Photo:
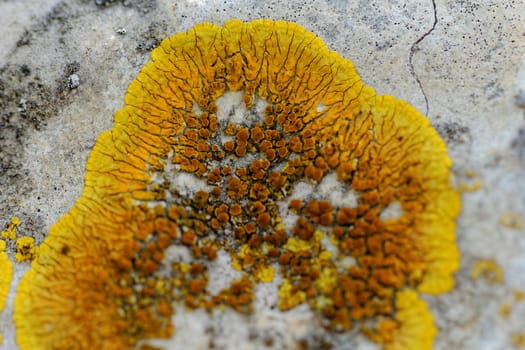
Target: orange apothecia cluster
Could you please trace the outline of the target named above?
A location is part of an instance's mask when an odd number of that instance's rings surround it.
[[[247,23],[232,19],[222,27],[205,23],[163,41],[126,93],[124,107],[116,113],[114,129],[101,134],[89,158],[83,195],[69,213],[54,225],[19,288],[15,306],[17,337],[21,349],[74,348],[124,349],[135,347],[139,340],[172,335],[171,316],[176,305],[211,309],[222,304],[244,313],[251,312],[255,284],[271,281],[275,273],[282,275],[278,307],[283,311],[307,302],[329,328],[342,332],[358,324],[371,339],[383,343],[385,349],[429,349],[436,332],[430,312],[415,292],[440,293],[451,289],[458,261],[453,222],[459,211],[459,197],[451,186],[446,146],[422,115],[406,103],[389,96],[380,96],[362,83],[351,62],[328,50],[321,40],[298,25],[282,21],[259,20]],[[208,291],[209,268],[221,250],[231,254],[234,267],[245,274],[215,295]],[[192,261],[174,261],[167,257],[172,247],[188,247]]]

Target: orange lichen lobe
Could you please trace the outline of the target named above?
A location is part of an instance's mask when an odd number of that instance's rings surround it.
[[[362,83],[351,62],[328,50],[319,38],[298,25],[282,21],[260,20],[247,23],[232,19],[222,27],[205,23],[165,40],[127,90],[124,107],[115,114],[115,128],[101,134],[89,158],[83,195],[71,211],[54,225],[20,285],[15,305],[15,319],[21,350],[43,346],[51,348],[78,348],[131,349],[141,340],[172,335],[171,317],[178,302],[190,308],[226,306],[243,313],[252,312],[255,284],[272,281],[277,271],[282,279],[277,306],[284,311],[306,302],[331,330],[346,331],[356,324],[371,325],[366,333],[390,349],[430,349],[435,333],[430,314],[414,290],[437,294],[451,289],[459,258],[454,235],[454,220],[459,211],[459,196],[450,183],[450,161],[443,141],[422,115],[406,103],[389,96],[380,96]],[[217,260],[219,250],[227,252],[243,277],[213,296],[208,290],[209,266]],[[172,245],[183,247],[191,254],[192,263],[168,262]],[[225,101],[236,100],[240,103],[229,111]],[[304,194],[301,187],[312,188]]]

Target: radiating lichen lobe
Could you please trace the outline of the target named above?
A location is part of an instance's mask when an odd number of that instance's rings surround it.
[[[416,291],[435,294],[451,290],[458,265],[454,220],[459,210],[459,197],[450,184],[450,164],[445,145],[426,118],[407,103],[390,96],[379,96],[361,81],[351,62],[328,50],[318,37],[296,24],[282,21],[259,20],[247,23],[232,19],[221,26],[205,23],[164,40],[129,87],[123,108],[116,112],[114,128],[101,134],[88,160],[83,194],[72,209],[52,227],[20,285],[15,304],[16,337],[21,349],[129,349],[146,339],[171,337],[174,330],[170,319],[177,306],[212,309],[223,305],[245,314],[253,312],[254,286],[272,281],[277,272],[282,278],[276,306],[284,312],[306,302],[328,329],[345,332],[357,324],[372,340],[383,344],[384,349],[430,349],[436,332],[431,315]],[[232,266],[243,275],[218,292],[207,289],[211,271],[221,250],[231,256]],[[168,251],[174,247],[187,249],[192,261],[172,260]]]

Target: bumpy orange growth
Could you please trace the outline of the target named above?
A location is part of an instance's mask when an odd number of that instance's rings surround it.
[[[101,134],[89,158],[83,194],[71,211],[54,225],[20,285],[15,304],[17,338],[21,349],[75,348],[122,349],[133,347],[142,339],[172,335],[171,317],[176,303],[209,309],[224,304],[240,312],[251,312],[255,284],[272,280],[276,267],[283,278],[278,305],[283,311],[305,302],[318,312],[327,327],[342,331],[366,322],[368,334],[389,349],[430,349],[435,333],[431,315],[414,290],[437,294],[453,288],[453,274],[458,267],[454,220],[459,210],[459,199],[449,182],[450,161],[443,141],[422,115],[406,103],[389,96],[380,96],[362,83],[351,62],[328,50],[320,39],[292,22],[262,20],[246,23],[233,19],[222,27],[205,23],[163,41],[126,93],[125,106],[116,113],[114,129]],[[208,270],[221,248],[230,254],[235,267],[245,273],[242,278],[213,296],[207,289]],[[173,244],[188,246],[194,259],[192,264],[172,263],[169,275],[159,273],[166,248]],[[356,203],[316,197],[326,183],[336,183],[341,192],[356,196]],[[224,110],[225,96],[238,101],[237,111],[244,109],[244,118]],[[295,189],[303,183],[315,188],[307,195]],[[195,185],[186,189],[176,187],[186,179],[193,179]],[[327,250],[325,237],[335,246],[337,253]],[[354,263],[343,265],[344,258]]]

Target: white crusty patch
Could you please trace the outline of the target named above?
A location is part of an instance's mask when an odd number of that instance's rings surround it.
[[[404,213],[400,202],[399,201],[395,201],[391,203],[381,211],[380,215],[380,219],[384,221],[387,220],[400,218]]]
[[[208,282],[207,289],[210,295],[214,295],[218,294],[222,290],[229,287],[234,280],[238,280],[242,278],[243,272],[236,270],[232,267],[232,260],[229,253],[221,249],[217,251],[217,259],[207,264],[208,268]]]
[[[355,208],[358,204],[358,194],[347,185],[338,180],[335,171],[324,176],[318,185],[315,192],[315,199],[320,200],[328,200],[335,207],[348,207]]]
[[[218,108],[216,115],[218,120],[221,125],[225,125],[229,123],[240,125],[250,126],[257,122],[261,122],[264,120],[265,110],[268,105],[267,101],[265,99],[258,97],[254,97],[253,102],[253,107],[249,110],[243,100],[244,95],[244,91],[227,91],[215,101]]]
[[[183,172],[178,172],[170,176],[171,188],[177,191],[180,195],[188,198],[195,194],[198,190],[202,190],[207,192],[211,192],[212,187],[208,185],[204,179],[201,179],[192,174]]]
[[[227,123],[239,124],[243,123],[248,113],[248,109],[243,101],[244,91],[230,91],[226,92],[221,96],[215,102],[218,108],[217,113],[216,113],[219,123],[226,125]]]

